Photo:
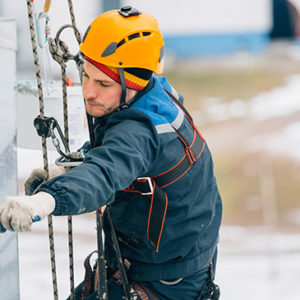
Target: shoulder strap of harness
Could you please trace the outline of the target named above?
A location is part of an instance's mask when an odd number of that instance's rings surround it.
[[[162,189],[174,183],[188,172],[201,155],[205,146],[205,141],[194,124],[190,115],[179,100],[171,93],[165,89],[166,92],[174,103],[185,113],[185,116],[194,130],[194,136],[192,142],[189,144],[179,130],[173,127],[179,139],[184,144],[185,153],[176,165],[173,166],[168,170],[160,174],[153,177],[145,177],[137,178],[127,189],[123,190],[127,192],[139,193],[146,196],[151,196],[150,207],[148,217],[148,224],[147,231],[148,239],[158,252],[160,240],[164,224],[168,203],[168,199],[167,195]]]

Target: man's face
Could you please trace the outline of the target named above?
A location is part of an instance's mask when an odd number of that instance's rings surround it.
[[[119,107],[120,103],[121,91],[121,85],[89,62],[85,60],[83,68],[83,80],[82,85],[83,95],[85,99],[86,104],[86,110],[88,114],[94,117],[101,117],[112,112]],[[137,92],[133,90],[127,89],[127,94],[126,101],[132,98]]]

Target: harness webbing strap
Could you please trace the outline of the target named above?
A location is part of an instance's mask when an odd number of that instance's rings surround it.
[[[168,198],[166,193],[162,189],[172,184],[178,180],[188,172],[201,155],[205,146],[205,141],[194,125],[191,117],[180,101],[176,99],[174,95],[169,92],[170,91],[165,90],[175,104],[184,112],[186,117],[194,131],[194,136],[192,142],[189,144],[179,129],[174,128],[178,136],[178,139],[184,144],[185,153],[176,165],[175,165],[168,170],[160,174],[153,177],[147,177],[137,178],[128,188],[123,190],[126,192],[139,193],[143,195],[151,195],[151,199],[148,218],[147,233],[147,237],[158,253],[158,251],[161,237],[167,210],[168,202]]]
[[[92,293],[93,289],[93,279],[94,273],[90,264],[90,259],[93,254],[97,252],[98,251],[93,251],[93,252],[89,254],[86,258],[84,262],[85,273],[85,277],[83,283],[81,293],[80,300],[84,300],[85,299]]]
[[[161,237],[167,210],[168,202],[168,198],[166,193],[153,181],[153,191],[150,206],[148,219],[147,234],[149,240],[153,245],[156,249],[156,252],[158,252]]]
[[[204,142],[204,139],[200,133],[195,125],[194,126],[193,120],[191,116],[185,108],[183,104],[171,93],[166,89],[164,89],[174,103],[182,109],[185,114],[186,117],[192,127],[197,133],[201,138]]]
[[[135,181],[126,189],[123,191],[129,192],[133,192],[142,194],[147,195],[152,194],[148,218],[147,235],[150,242],[152,243],[158,253],[160,241],[161,236],[164,224],[166,214],[168,202],[168,198],[166,193],[161,189],[174,183],[183,176],[191,169],[192,165],[189,160],[186,153],[179,162],[174,167],[160,175],[154,177],[150,179],[152,184],[153,185],[149,184],[149,180],[143,179],[138,179]],[[191,144],[191,149],[195,155],[197,160],[200,156],[205,146],[205,142],[195,133],[195,137],[192,146]]]
[[[131,280],[130,284],[136,295],[137,297],[138,295],[138,299],[143,300],[158,300],[160,299],[151,292],[151,291],[146,288],[140,283],[136,281],[132,280]],[[122,280],[120,273],[120,270],[118,270],[118,271],[114,273],[113,277],[117,282],[121,282]],[[134,299],[136,299],[135,297]]]
[[[123,190],[124,191],[129,192],[133,192],[143,194],[152,194],[151,189],[149,185],[149,181],[145,178],[146,179],[142,178],[144,179],[138,179],[133,182],[128,188]],[[150,178],[149,178],[150,180],[152,179]]]
[[[152,178],[157,184],[161,188],[167,187],[167,186],[172,184],[182,177],[192,166],[189,161],[186,154],[184,154],[180,161],[174,166],[170,169],[163,173]],[[133,182],[128,188],[124,189],[124,191],[129,192],[134,192],[144,194],[148,194],[152,191],[149,185],[149,181],[147,178],[139,179],[139,178]],[[193,152],[197,160],[200,156],[203,150],[205,145],[205,141],[203,140],[195,133],[194,139],[190,148]]]
[[[190,163],[189,159],[187,154],[185,154],[177,164],[167,171],[159,175],[153,177],[153,178],[160,187],[163,188],[169,185],[170,185],[182,177],[192,166]],[[205,142],[195,131],[194,135],[194,139],[190,148],[192,151],[196,159],[197,160],[200,156],[205,146]]]
[[[164,89],[171,99],[182,109],[186,116],[189,120],[191,122],[193,122],[193,120],[191,116],[185,108],[183,104],[170,92],[166,89]]]
[[[156,183],[152,178],[148,177],[147,179],[138,179],[131,184],[128,188],[122,191],[128,192],[139,193],[143,195],[151,195],[150,207],[149,209],[147,229],[147,235],[148,239],[158,252],[160,241],[165,219],[168,203],[168,199],[167,195]]]
[[[131,284],[133,288],[138,295],[140,300],[151,300],[148,295],[146,291],[140,286],[142,285],[140,285],[135,281],[134,280]]]

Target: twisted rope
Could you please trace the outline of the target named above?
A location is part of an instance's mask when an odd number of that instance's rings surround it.
[[[79,51],[75,56],[70,52],[68,47],[65,42],[59,39],[59,37],[63,30],[67,28],[73,28],[74,32],[78,34],[80,40],[80,34],[76,27],[72,25],[63,25],[59,30],[56,35],[55,39],[49,38],[49,50],[53,59],[61,66],[62,85],[63,97],[63,103],[64,125],[64,133],[67,144],[69,144],[69,139],[68,116],[68,112],[67,89],[66,63],[70,60],[74,60],[77,65],[81,64],[80,55]]]
[[[34,60],[36,78],[37,82],[38,89],[38,93],[40,112],[40,116],[44,118],[44,105],[43,96],[42,81],[40,71],[39,59],[38,57],[35,30],[31,0],[27,0],[27,4],[28,16],[30,31],[32,48]],[[55,252],[54,243],[53,228],[52,217],[50,214],[48,217],[48,230],[50,250],[51,265],[52,273],[53,291],[55,300],[58,300],[57,284],[56,269]],[[49,172],[47,151],[46,138],[42,136],[42,141],[43,161],[46,180],[49,178]]]
[[[68,0],[69,10],[72,24],[74,31],[74,33],[78,43],[79,45],[81,42],[81,36],[78,30],[77,29],[75,18],[75,13],[74,15],[72,0]]]
[[[68,220],[68,226],[69,248],[69,255],[70,273],[70,277],[71,291],[70,300],[74,300],[75,296],[74,283],[74,276],[73,257],[73,253],[72,248],[73,250],[72,229],[72,219],[69,215]],[[76,25],[75,16],[73,8],[72,0],[68,0],[69,8],[73,30],[78,43],[79,45],[81,42],[81,37]],[[61,48],[65,49],[68,54],[68,59],[72,59],[76,62],[79,72],[80,72],[82,64],[80,60],[79,51],[76,57],[75,56],[71,57],[71,54],[67,49],[66,45],[61,42]],[[65,79],[66,81],[66,76],[64,73]]]
[[[74,55],[69,51],[68,47],[59,37],[62,31],[67,28],[72,27],[74,31],[78,34],[81,41],[80,34],[75,26],[71,25],[65,25],[60,28],[56,35],[56,39],[49,39],[49,50],[53,59],[61,66],[62,87],[63,95],[63,105],[64,127],[64,134],[66,141],[67,145],[69,145],[69,138],[68,115],[67,85],[66,67],[66,63],[70,60],[74,60],[78,65],[80,62],[79,53]],[[69,258],[70,286],[70,300],[75,300],[74,272],[73,246],[72,221],[72,217],[68,215],[68,236]]]

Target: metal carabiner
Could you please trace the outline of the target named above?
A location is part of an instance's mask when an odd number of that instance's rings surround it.
[[[46,47],[48,44],[49,28],[49,23],[50,19],[49,15],[45,12],[41,12],[37,14],[36,19],[36,24],[37,38],[38,44],[42,49]],[[45,18],[45,40],[44,42],[42,41],[40,23],[41,19],[42,19]]]

